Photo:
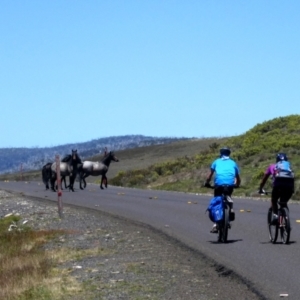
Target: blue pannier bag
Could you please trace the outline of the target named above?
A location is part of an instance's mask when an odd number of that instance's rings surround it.
[[[207,209],[207,210],[209,213],[209,217],[212,222],[217,222],[223,219],[223,201],[222,196],[217,196],[212,198]]]

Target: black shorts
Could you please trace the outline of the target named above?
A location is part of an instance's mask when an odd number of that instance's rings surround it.
[[[214,191],[214,196],[221,196],[223,193],[231,197],[233,191],[233,187],[231,186],[215,186]]]
[[[294,190],[291,188],[284,187],[286,188],[280,187],[273,187],[272,192],[272,197],[271,195],[272,201],[272,203],[276,204],[278,200],[281,202],[287,203],[290,199],[293,194]]]

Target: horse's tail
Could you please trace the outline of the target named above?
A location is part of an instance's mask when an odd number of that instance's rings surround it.
[[[43,183],[47,186],[51,176],[51,167],[52,163],[47,163],[47,164],[43,166],[42,171],[42,177]]]

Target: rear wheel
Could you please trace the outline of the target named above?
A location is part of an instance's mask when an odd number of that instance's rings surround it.
[[[284,244],[288,244],[290,239],[290,233],[291,229],[289,216],[289,212],[287,208],[282,208],[282,216],[280,216],[281,220],[280,226],[280,230],[282,242]]]
[[[268,211],[268,221],[267,219],[268,223],[269,233],[269,238],[272,243],[276,243],[278,235],[278,224],[272,225],[272,210],[271,207]]]
[[[222,221],[218,223],[218,242],[222,242],[222,238],[224,225],[224,221],[222,219]]]
[[[228,236],[229,220],[229,208],[230,207],[226,206],[224,208],[224,214],[222,222],[219,225],[219,242],[227,243]]]

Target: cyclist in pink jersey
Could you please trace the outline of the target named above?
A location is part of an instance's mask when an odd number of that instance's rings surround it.
[[[271,205],[273,213],[273,217],[272,221],[276,221],[278,217],[278,207],[277,202],[279,198],[281,202],[285,202],[287,203],[290,199],[294,191],[293,183],[291,184],[281,185],[277,185],[275,182],[276,168],[276,164],[277,163],[281,161],[288,161],[288,159],[285,153],[278,153],[276,157],[276,161],[277,162],[273,164],[269,165],[265,172],[259,187],[259,192],[260,194],[264,194],[266,192],[262,189],[270,176],[272,180],[272,182]]]

